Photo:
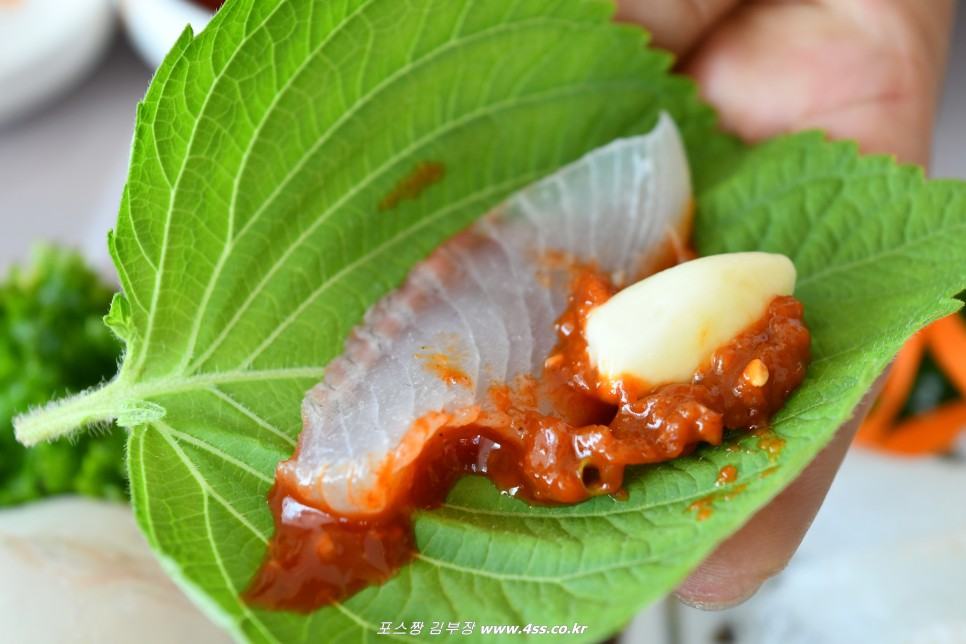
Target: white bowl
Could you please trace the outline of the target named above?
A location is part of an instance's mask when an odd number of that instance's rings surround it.
[[[63,93],[87,74],[104,53],[114,31],[116,20],[111,0],[20,0],[16,2],[0,2],[0,124],[13,120]]]
[[[196,34],[203,29],[213,14],[209,9],[188,0],[119,0],[118,4],[125,29],[134,47],[145,61],[154,69],[158,66],[189,23]]]

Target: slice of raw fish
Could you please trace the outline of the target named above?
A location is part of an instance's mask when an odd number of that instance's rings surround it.
[[[327,367],[324,379],[306,395],[302,409],[304,426],[295,457],[280,464],[276,476],[308,503],[345,515],[368,515],[382,511],[392,499],[394,477],[413,461],[435,429],[472,422],[480,411],[487,411],[490,386],[513,383],[519,375],[541,376],[544,361],[557,341],[553,325],[566,306],[574,265],[593,263],[599,269],[612,274],[617,285],[637,277],[668,252],[668,237],[686,238],[690,220],[691,187],[688,166],[679,134],[671,118],[663,114],[654,130],[646,136],[614,141],[520,192],[465,231],[443,244],[412,270],[403,287],[375,303],[346,342],[345,352]],[[297,523],[303,504],[287,499],[282,521]]]

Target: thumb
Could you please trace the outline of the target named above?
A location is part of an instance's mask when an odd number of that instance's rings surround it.
[[[834,438],[796,480],[760,511],[744,526],[719,546],[685,581],[676,591],[678,599],[691,606],[706,609],[721,609],[740,603],[755,593],[762,583],[782,570],[796,551],[823,502],[841,462],[858,428],[884,384],[888,371],[879,377],[846,424],[840,428]]]
[[[620,21],[642,25],[652,33],[654,46],[670,51],[679,56],[684,54],[731,9],[739,4],[742,0],[618,0],[616,19]]]

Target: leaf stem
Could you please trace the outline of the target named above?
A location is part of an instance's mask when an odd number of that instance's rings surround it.
[[[30,411],[15,418],[13,422],[17,440],[27,446],[56,439],[89,425],[116,420],[118,425],[129,428],[140,426],[163,418],[166,413],[165,408],[153,399],[180,392],[217,388],[224,384],[298,379],[306,389],[322,378],[324,371],[322,367],[295,367],[289,368],[254,370],[237,370],[193,375],[189,376],[177,374],[134,384],[122,376],[104,385]]]
[[[64,399],[53,401],[45,406],[15,417],[13,421],[16,439],[25,446],[31,446],[43,441],[50,441],[92,424],[111,422],[130,399],[130,390],[115,380],[107,384]]]

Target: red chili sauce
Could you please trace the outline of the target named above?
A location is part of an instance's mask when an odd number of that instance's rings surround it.
[[[439,507],[456,481],[466,473],[488,476],[500,490],[537,505],[572,504],[600,494],[622,495],[623,471],[628,466],[662,462],[691,452],[700,441],[720,445],[724,429],[762,428],[803,379],[809,360],[809,333],[802,321],[802,305],[792,297],[775,297],[762,317],[721,348],[695,372],[690,383],[654,387],[627,378],[613,383],[600,378],[588,360],[583,330],[588,313],[608,299],[615,290],[607,278],[587,268],[576,279],[567,309],[557,322],[558,345],[547,359],[541,381],[528,378],[490,389],[491,410],[478,415],[472,424],[439,430],[404,474],[392,482],[406,490],[399,502],[379,516],[362,518],[344,517],[305,507],[297,521],[281,522],[283,503],[302,502],[297,491],[277,483],[269,495],[276,531],[265,561],[244,597],[248,602],[268,608],[307,612],[344,599],[370,585],[382,583],[417,555],[411,516],[415,510]],[[547,416],[536,409],[539,396],[551,399],[557,414]],[[440,366],[435,354],[429,366]]]

